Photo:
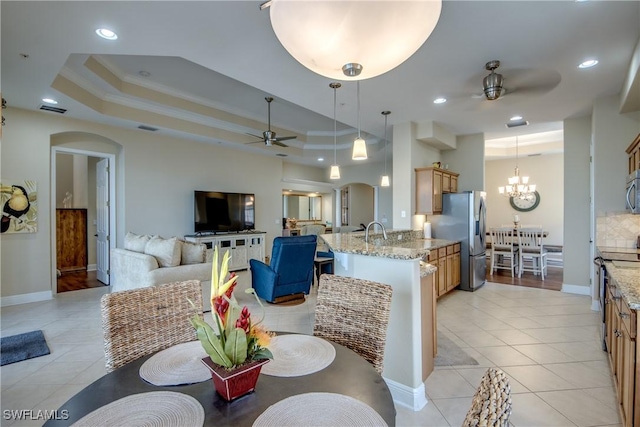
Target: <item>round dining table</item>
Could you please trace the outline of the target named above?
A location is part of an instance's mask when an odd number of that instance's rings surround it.
[[[158,391],[172,391],[187,394],[200,402],[205,412],[204,426],[250,426],[266,410],[271,406],[286,398],[307,393],[335,393],[356,399],[369,406],[379,414],[388,426],[395,426],[396,411],[388,386],[372,365],[355,352],[341,345],[331,342],[336,351],[335,358],[329,366],[317,372],[302,376],[284,377],[261,374],[254,391],[233,401],[228,402],[218,395],[211,379],[199,383],[176,386],[155,386],[142,379],[139,372],[141,366],[151,355],[136,360],[105,375],[86,387],[59,408],[58,412],[68,414],[67,419],[52,419],[43,424],[48,427],[70,425],[92,412],[119,399],[135,394]],[[305,411],[305,407],[300,407],[298,411]]]

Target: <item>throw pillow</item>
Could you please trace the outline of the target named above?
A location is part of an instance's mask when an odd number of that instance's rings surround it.
[[[146,244],[152,237],[148,235],[139,235],[131,232],[127,232],[124,241],[124,249],[137,252],[144,253]]]
[[[160,267],[174,267],[180,265],[181,255],[181,242],[175,237],[167,239],[157,236],[153,236],[147,243],[145,247],[144,253],[154,256],[157,260]]]
[[[204,244],[182,241],[181,263],[182,265],[203,263],[205,260],[206,247]]]

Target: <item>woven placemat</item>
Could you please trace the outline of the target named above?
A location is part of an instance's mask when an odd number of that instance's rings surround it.
[[[261,374],[283,377],[290,377],[307,375],[322,370],[331,364],[335,358],[336,351],[331,343],[323,339],[314,336],[306,335],[293,334],[289,335],[280,335],[272,338],[269,348],[273,355],[273,360],[262,368]]]
[[[287,398],[267,408],[253,423],[253,427],[310,426],[386,426],[384,419],[373,409],[361,401],[345,395],[330,393],[306,393]]]
[[[210,372],[200,360],[207,356],[199,340],[173,346],[157,353],[144,362],[139,371],[140,377],[152,384],[158,386],[165,386],[189,384],[201,382],[205,381],[211,378]]]
[[[72,427],[96,427],[100,426],[111,427],[121,426],[132,427],[142,426],[155,427],[203,427],[205,416],[204,408],[195,398],[182,393],[166,391],[159,391],[131,395],[115,401],[90,413],[72,425]]]

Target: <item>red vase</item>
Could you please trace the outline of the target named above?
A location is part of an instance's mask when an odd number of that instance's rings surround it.
[[[227,369],[212,362],[209,356],[200,360],[209,368],[217,391],[225,400],[230,401],[254,391],[262,366],[267,363],[270,359],[263,359],[244,364],[233,369]]]

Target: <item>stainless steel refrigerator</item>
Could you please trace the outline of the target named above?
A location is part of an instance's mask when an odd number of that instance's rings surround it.
[[[460,290],[473,291],[485,284],[486,274],[486,193],[478,190],[458,193],[446,193],[442,195],[442,215],[433,215],[428,218],[432,225],[432,237],[438,239],[455,240],[461,242],[461,277]]]

